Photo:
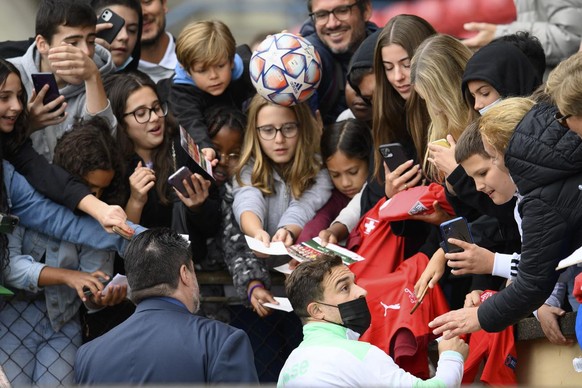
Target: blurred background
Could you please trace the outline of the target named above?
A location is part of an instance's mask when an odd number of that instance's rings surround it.
[[[232,31],[238,43],[251,43],[259,36],[263,37],[270,32],[276,32],[286,29],[292,32],[297,31],[302,23],[308,16],[306,0],[168,0],[167,29],[177,37],[183,27],[191,21],[209,19],[219,19],[226,23]],[[387,0],[373,0],[374,13],[372,19],[378,26],[383,26],[392,16],[403,13],[415,14],[426,19],[440,32],[451,34],[458,37],[467,37],[462,28],[463,23],[471,21],[489,22],[499,24],[507,23],[515,19],[515,9],[512,0],[407,0],[403,1]],[[39,0],[0,0],[3,10],[0,14],[0,40],[19,40],[34,36],[34,23],[36,10]]]

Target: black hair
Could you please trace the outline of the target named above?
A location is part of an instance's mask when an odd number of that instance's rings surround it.
[[[16,74],[20,80],[22,92],[20,96],[18,97],[22,106],[22,110],[15,124],[13,132],[7,133],[1,133],[0,137],[2,141],[2,146],[4,150],[4,155],[8,157],[15,154],[27,138],[28,116],[28,111],[27,107],[28,99],[25,87],[22,83],[21,76],[19,70],[10,62],[0,58],[0,88],[4,85],[7,79],[10,74]]]
[[[124,206],[125,181],[124,176],[124,164],[117,143],[110,133],[110,128],[107,121],[97,116],[87,120],[81,120],[73,125],[70,132],[65,133],[61,139],[56,144],[53,163],[61,167],[72,175],[81,179],[93,170],[113,170],[115,174],[111,183],[104,192],[102,200],[107,203]]]
[[[542,80],[546,69],[546,56],[542,45],[538,38],[526,31],[518,31],[517,33],[501,36],[493,41],[503,41],[512,44],[521,50],[528,59],[534,68],[540,80]]]
[[[188,242],[181,237],[177,232],[169,228],[152,228],[133,237],[126,249],[124,260],[128,282],[132,292],[132,299],[136,304],[146,297],[157,296],[169,296],[177,289],[180,276],[180,270],[183,264],[193,270],[192,253]]]
[[[310,316],[306,308],[311,302],[323,299],[324,290],[323,281],[326,274],[330,274],[333,268],[344,265],[340,257],[336,255],[321,254],[314,260],[305,261],[299,264],[291,274],[285,281],[285,288],[286,294],[297,316],[304,320]]]
[[[337,151],[341,151],[349,158],[356,158],[368,162],[372,148],[372,137],[370,129],[365,122],[355,119],[347,119],[347,120],[334,123],[327,126],[324,130],[321,138],[320,145],[321,155],[324,162],[334,155]]]
[[[237,107],[226,105],[214,105],[205,112],[205,120],[208,130],[209,137],[212,138],[219,132],[222,127],[228,126],[239,131],[244,135],[244,131],[246,126],[246,117]]]
[[[48,42],[51,43],[53,37],[60,26],[75,27],[80,27],[95,26],[97,22],[97,17],[88,2],[76,0],[42,0],[40,4],[36,15],[35,34],[40,35]]]

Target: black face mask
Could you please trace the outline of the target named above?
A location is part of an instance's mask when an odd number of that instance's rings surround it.
[[[352,330],[361,335],[368,329],[371,323],[371,315],[365,298],[362,297],[348,302],[341,303],[336,306],[336,305],[327,304],[322,302],[317,302],[327,306],[339,308],[340,317],[343,323],[342,326]]]

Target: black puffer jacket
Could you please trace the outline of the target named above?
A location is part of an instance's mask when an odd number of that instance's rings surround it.
[[[518,125],[510,141],[505,157],[505,162],[522,198],[518,206],[519,212],[522,218],[522,250],[517,279],[508,287],[486,301],[478,310],[479,321],[483,329],[490,332],[497,332],[525,317],[545,302],[546,298],[550,295],[559,275],[555,270],[557,263],[582,245],[582,150],[582,139],[574,133],[563,127],[553,118],[556,108],[546,104],[536,104],[526,115]]]

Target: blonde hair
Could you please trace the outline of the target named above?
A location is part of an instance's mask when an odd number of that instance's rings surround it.
[[[534,105],[535,101],[528,98],[520,97],[513,97],[503,100],[489,109],[480,119],[479,124],[479,129],[484,141],[493,147],[499,154],[504,155],[515,129],[518,124]]]
[[[295,154],[289,163],[276,171],[291,189],[292,196],[297,199],[315,182],[315,178],[321,168],[321,162],[317,156],[320,139],[320,131],[307,103],[302,103],[286,108],[293,112],[299,124],[298,137]],[[240,174],[243,167],[249,163],[253,164],[250,185],[258,189],[265,195],[273,195],[273,170],[277,167],[264,153],[261,147],[256,127],[258,114],[264,106],[279,106],[256,94],[251,101],[248,110],[248,119],[239,162],[237,166],[235,175],[239,185],[243,185]]]
[[[545,90],[551,97],[553,101],[563,115],[582,115],[582,52],[579,52],[559,63],[557,67],[552,70],[548,77]]]
[[[406,102],[388,81],[384,67],[382,55],[382,49],[393,44],[401,46],[406,52],[409,58],[413,57],[415,51],[424,39],[437,33],[433,27],[425,20],[417,16],[404,14],[392,17],[379,34],[374,53],[374,70],[376,85],[373,96],[373,126],[372,131],[375,151],[382,144],[396,142],[405,143],[411,140],[414,144],[418,155],[422,154],[426,148],[426,136],[419,136],[415,133],[409,133],[406,118],[407,114],[423,123],[424,128],[428,127],[429,120],[424,101],[417,96],[414,89]],[[380,169],[383,163],[380,152],[374,152],[374,175],[379,177]]]
[[[411,61],[411,82],[418,93],[425,98],[431,122],[428,130],[427,143],[443,138],[450,134],[457,140],[463,131],[471,121],[476,118],[476,112],[466,106],[461,89],[462,77],[467,63],[472,54],[470,50],[458,40],[449,35],[442,34],[430,37],[420,45]],[[443,178],[435,166],[428,162],[425,154],[423,163],[425,171],[430,179],[439,181]],[[422,131],[425,129],[414,126],[411,131]]]
[[[210,65],[215,65],[227,60],[231,62],[234,60],[236,45],[235,40],[229,28],[222,21],[199,21],[188,24],[181,32],[176,42],[176,53],[179,63],[188,71],[196,64],[206,67]]]

